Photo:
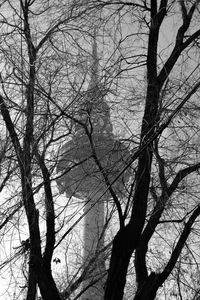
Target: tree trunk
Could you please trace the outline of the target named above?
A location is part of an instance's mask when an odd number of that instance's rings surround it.
[[[157,289],[160,287],[156,284],[155,286],[156,274],[152,272],[147,278],[141,287],[139,287],[134,298],[134,300],[154,300],[156,296]]]
[[[37,285],[37,279],[35,273],[32,269],[29,263],[29,267],[28,284],[28,288],[26,300],[34,300],[36,299]]]
[[[129,225],[127,225],[127,226],[120,230],[119,231],[115,237],[113,243],[113,245],[111,261],[108,275],[106,288],[105,293],[104,300],[121,300],[123,297],[124,285],[125,287],[127,271],[129,263],[133,250],[134,246],[131,240]],[[132,240],[133,242],[134,238],[134,236]]]
[[[38,283],[41,295],[43,300],[61,300],[61,296],[60,296],[57,288],[51,273],[51,271],[50,269],[45,267],[46,266],[42,266],[41,271],[43,271],[38,274]]]
[[[30,264],[29,262],[30,269],[29,273],[32,274],[32,278],[34,278],[37,282],[42,298],[42,300],[61,300],[61,296],[60,296],[54,280],[52,276],[52,272],[50,267],[46,264],[43,258],[41,256],[40,258],[33,255],[31,255],[30,260]],[[28,294],[27,296],[27,300],[31,300],[29,299],[35,300],[35,298],[28,298]]]

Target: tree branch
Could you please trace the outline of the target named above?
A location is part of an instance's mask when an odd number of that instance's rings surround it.
[[[183,43],[184,37],[184,36],[190,25],[192,18],[192,17],[197,6],[196,4],[197,3],[193,4],[187,16],[185,15],[186,13],[184,9],[183,10],[184,17],[182,26],[179,29],[176,36],[176,40],[175,45],[171,53],[171,54],[165,63],[163,67],[158,76],[159,89],[161,89],[165,81],[169,75],[174,66],[184,49],[190,45],[196,38],[200,36],[200,30],[198,30],[189,38],[184,42]]]
[[[50,268],[51,261],[54,249],[55,241],[55,215],[53,197],[52,193],[51,184],[50,174],[46,166],[44,159],[44,157],[40,155],[36,148],[35,150],[38,162],[42,172],[45,195],[45,199],[46,219],[46,243],[44,252],[43,257],[45,261],[49,267]]]

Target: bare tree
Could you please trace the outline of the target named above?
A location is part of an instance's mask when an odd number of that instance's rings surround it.
[[[0,98],[2,142],[1,192],[3,196],[1,204],[1,232],[6,235],[7,229],[13,228],[14,235],[24,227],[29,232],[19,235],[18,244],[12,244],[13,254],[1,264],[2,268],[9,263],[24,262],[23,272],[27,299],[36,299],[38,286],[43,299],[82,298],[86,285],[81,285],[83,281],[95,286],[94,269],[100,257],[108,268],[104,299],[120,299],[124,297],[138,299],[153,299],[169,290],[170,296],[185,297],[185,293],[192,299],[198,296],[198,281],[190,282],[190,274],[198,274],[199,262],[196,245],[199,240],[198,220],[200,211],[198,200],[199,194],[199,117],[198,90],[200,85],[198,53],[199,49],[199,1],[142,1],[70,1],[66,4],[61,1],[2,1],[1,6],[1,89]],[[99,251],[93,251],[86,265],[79,260],[71,277],[63,283],[61,291],[57,288],[52,271],[52,257],[67,238],[90,210],[86,209],[78,218],[77,210],[86,202],[78,200],[84,189],[88,188],[92,181],[89,205],[99,202],[105,194],[104,205],[108,212],[99,236],[104,237],[104,244]],[[98,26],[98,82],[91,88],[91,41]],[[98,107],[101,96],[106,102],[108,121]],[[110,147],[106,154],[99,141],[103,136]],[[78,160],[71,159],[73,150],[80,154]],[[81,152],[81,140],[87,151]],[[185,263],[193,267],[185,272]],[[59,197],[67,189],[67,197]],[[77,205],[78,209],[73,210],[72,205]],[[191,288],[185,289],[188,281]],[[95,137],[99,130],[99,140]],[[83,134],[77,138],[80,130]],[[109,130],[109,139],[105,137]],[[60,258],[53,258],[58,263]],[[133,289],[127,292],[128,286]],[[90,274],[92,280],[87,281]],[[85,171],[80,174],[80,168]]]
[[[3,127],[5,132],[4,137],[9,136],[9,148],[7,154],[11,153],[15,160],[15,166],[7,169],[7,176],[13,171],[18,193],[14,199],[15,205],[1,226],[20,210],[24,210],[27,221],[25,225],[28,230],[27,237],[16,249],[15,254],[3,263],[2,267],[27,252],[29,258],[25,265],[27,270],[25,288],[27,287],[27,299],[36,299],[38,285],[42,299],[62,299],[56,286],[51,269],[51,262],[55,247],[56,233],[55,225],[56,215],[53,197],[52,176],[57,160],[57,151],[59,147],[59,141],[67,137],[70,131],[69,116],[72,116],[70,109],[71,102],[72,88],[67,91],[70,86],[70,80],[68,72],[69,63],[71,55],[71,67],[77,64],[78,56],[74,51],[73,55],[65,49],[66,44],[60,46],[62,36],[69,33],[67,26],[72,26],[76,32],[76,20],[86,13],[85,7],[73,1],[67,4],[44,2],[39,4],[34,1],[4,1],[2,5],[1,24],[1,54],[4,64],[2,68],[0,102]],[[8,178],[4,177],[4,186]],[[12,161],[10,157],[10,164],[12,167]],[[13,197],[11,192],[8,197]],[[54,18],[50,17],[53,12]],[[59,72],[59,83],[57,76]],[[75,36],[71,37],[72,42]],[[58,84],[60,87],[58,92]]]
[[[135,250],[135,267],[137,283],[137,291],[134,299],[154,299],[158,290],[171,273],[199,214],[199,204],[195,202],[194,206],[189,206],[187,212],[180,211],[178,222],[183,223],[179,228],[179,234],[174,236],[174,245],[171,253],[166,262],[159,271],[149,271],[147,262],[148,248],[156,232],[161,220],[165,219],[170,207],[176,206],[173,199],[177,197],[177,193],[182,198],[179,192],[179,188],[182,182],[188,178],[188,184],[199,169],[200,164],[194,153],[193,159],[187,148],[192,146],[191,135],[198,133],[194,128],[187,130],[187,140],[183,137],[186,121],[185,117],[180,118],[181,111],[187,115],[187,107],[191,106],[191,110],[195,111],[196,101],[192,97],[197,91],[200,85],[198,77],[194,77],[198,68],[198,63],[190,66],[183,76],[178,74],[185,64],[189,64],[190,53],[195,53],[195,45],[198,40],[200,32],[196,20],[198,13],[198,1],[194,1],[189,4],[184,1],[177,2],[171,1],[155,1],[138,1],[138,3],[109,1],[106,5],[117,6],[117,17],[126,15],[126,21],[135,28],[128,34],[121,29],[120,44],[120,49],[125,50],[122,43],[129,38],[129,51],[121,54],[126,69],[121,68],[120,72],[127,72],[127,68],[134,69],[141,69],[145,60],[146,75],[147,79],[146,86],[146,93],[140,135],[140,150],[135,152],[130,160],[132,162],[138,157],[136,172],[131,198],[131,210],[130,217],[126,222],[119,212],[120,228],[114,239],[105,294],[105,299],[122,299],[126,280],[127,271],[131,258]],[[168,37],[169,33],[165,28],[170,20],[170,13],[176,18],[176,29],[174,35],[169,37],[170,41],[165,47],[166,40],[162,41],[162,29]],[[166,137],[167,132],[166,127],[174,127],[175,122],[182,122],[181,126],[176,126],[176,130],[180,140],[184,141],[184,145],[176,141],[174,146],[171,142],[170,135]],[[168,156],[169,152],[164,153],[163,144],[173,151],[180,152],[174,158]],[[139,45],[143,45],[143,49],[137,50],[134,39]],[[173,224],[173,213],[170,219]],[[178,17],[179,11],[182,17]]]

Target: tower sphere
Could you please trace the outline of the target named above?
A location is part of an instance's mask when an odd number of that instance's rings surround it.
[[[79,132],[77,132],[73,138],[62,147],[62,153],[57,168],[57,172],[60,176],[57,182],[59,188],[61,192],[65,192],[68,197],[74,196],[82,198],[87,197],[91,192],[101,188],[107,188],[105,180],[96,160],[98,160],[102,168],[110,183],[112,183],[123,168],[126,167],[127,161],[130,154],[126,146],[121,142],[114,139],[113,136],[107,135],[100,132],[93,135],[92,138],[94,148],[92,149],[88,136]],[[113,184],[114,191],[119,195],[123,193],[124,187],[124,183],[126,183],[129,177],[129,172],[125,171],[123,175]]]

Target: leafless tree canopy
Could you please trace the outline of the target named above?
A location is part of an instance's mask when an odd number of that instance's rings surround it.
[[[199,247],[200,145],[200,106],[199,102],[200,72],[199,60],[200,34],[200,5],[198,0],[142,0],[116,1],[72,0],[66,1],[40,0],[0,0],[0,160],[0,273],[3,290],[0,294],[0,299],[52,300],[71,299],[83,299],[89,289],[103,286],[103,300],[200,299]],[[86,260],[83,253],[84,237],[83,222],[97,204],[101,204],[103,215],[95,234],[93,247]]]

